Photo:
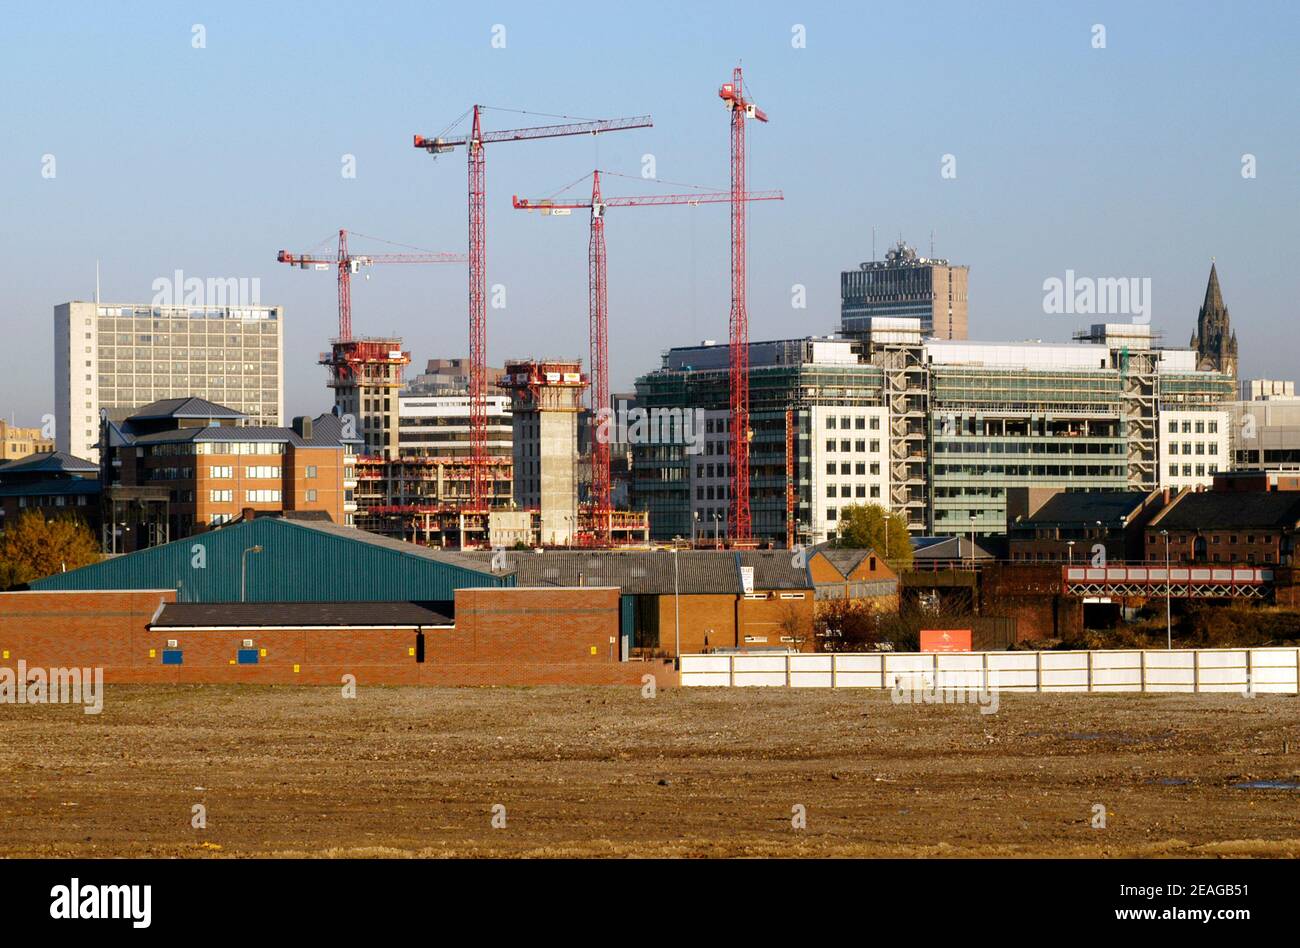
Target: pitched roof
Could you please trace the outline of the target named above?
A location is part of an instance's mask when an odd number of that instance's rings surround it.
[[[97,478],[72,478],[46,479],[32,482],[11,484],[0,484],[0,497],[74,496],[93,496],[101,493],[102,485]]]
[[[36,453],[24,459],[12,461],[4,466],[2,470],[5,476],[17,473],[65,473],[78,474],[99,472],[99,466],[92,462],[61,451]]]
[[[1118,523],[1121,517],[1127,517],[1139,509],[1148,497],[1148,493],[1143,491],[1063,491],[1052,497],[1033,514],[1020,520],[1020,524],[1047,525],[1073,525],[1083,523],[1092,524],[1099,520],[1105,524]]]
[[[130,443],[141,445],[165,443],[205,442],[281,442],[297,447],[337,447],[343,442],[359,442],[357,437],[342,438],[342,421],[330,412],[313,419],[312,437],[306,440],[291,427],[255,426],[216,426],[181,428],[130,437]]]
[[[1178,530],[1273,529],[1295,528],[1300,521],[1300,492],[1229,492],[1201,491],[1186,493],[1152,521],[1149,528]]]
[[[167,418],[219,418],[236,419],[249,417],[244,413],[196,396],[188,396],[157,400],[130,412],[124,417],[128,419],[151,420]]]
[[[844,576],[848,576],[862,561],[875,552],[870,548],[851,548],[835,547],[828,543],[823,543],[815,546],[808,552],[813,553],[819,553]]]
[[[295,526],[314,531],[412,556],[483,573],[491,572],[487,561],[478,558],[479,554],[443,551],[438,549],[380,535],[354,527],[339,525],[330,520],[303,519],[297,517],[283,518],[258,515],[255,520],[271,519],[282,520]],[[218,529],[229,529],[243,523],[242,518]],[[484,554],[489,560],[492,553]]]
[[[155,629],[177,629],[220,626],[250,627],[326,627],[349,628],[384,626],[451,626],[450,603],[405,601],[346,602],[171,603],[166,604],[158,618],[150,626]]]
[[[948,560],[968,559],[972,557],[970,537],[954,536],[943,536],[939,537],[912,537],[913,561]],[[994,558],[993,554],[976,542],[974,556],[977,560]]]
[[[811,588],[806,567],[795,566],[789,551],[740,551],[684,550],[675,554],[669,550],[646,551],[569,551],[549,550],[537,552],[531,550],[496,553],[475,551],[457,555],[470,558],[482,567],[491,565],[494,556],[499,556],[497,574],[515,574],[519,586],[610,586],[630,595],[645,594],[672,595],[675,590],[683,594],[742,594],[741,567],[753,567],[755,590]]]

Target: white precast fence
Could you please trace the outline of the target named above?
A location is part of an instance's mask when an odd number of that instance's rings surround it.
[[[1052,692],[1216,692],[1296,694],[1300,691],[1300,648],[1260,648],[1250,649],[963,652],[935,653],[745,654],[739,653],[689,654],[681,656],[681,685],[701,687],[766,686],[784,687],[910,689],[939,687],[1003,691]]]

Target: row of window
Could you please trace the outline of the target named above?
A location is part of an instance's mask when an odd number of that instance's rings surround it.
[[[1218,454],[1218,442],[1181,442],[1181,451],[1182,455],[1209,455],[1214,456]],[[1180,454],[1180,442],[1169,442],[1169,452],[1171,456]]]
[[[278,489],[259,489],[245,491],[245,502],[262,503],[281,502],[282,491]],[[210,502],[215,503],[232,503],[234,499],[234,491],[230,489],[215,489],[210,491]],[[316,501],[316,492],[313,488],[306,491],[306,500],[311,501]]]
[[[1193,464],[1181,464],[1181,477],[1200,477],[1211,476],[1218,472],[1217,465]],[[1168,464],[1168,476],[1175,477],[1180,476],[1180,464]]]
[[[1194,433],[1200,434],[1205,433],[1214,434],[1218,432],[1218,420],[1197,420],[1193,422],[1189,420],[1180,421],[1172,420],[1168,423],[1168,433],[1173,434],[1181,433],[1185,434]]]
[[[861,417],[851,418],[847,416],[839,416],[838,421],[838,429],[847,430],[851,427],[857,430],[863,430],[867,428],[868,419]],[[837,427],[837,418],[829,415],[825,420],[825,429],[834,431]],[[870,430],[880,430],[880,419],[877,415],[869,419]]]
[[[868,496],[868,485],[839,485],[837,490],[837,485],[829,484],[826,490],[826,497],[831,498],[839,497],[844,498],[856,497],[863,498]],[[881,494],[879,485],[869,485],[869,494],[870,498],[879,498]]]
[[[868,446],[868,440],[859,439],[852,441],[848,439],[842,439],[837,442],[835,439],[827,439],[825,443],[827,453],[833,453],[837,451],[844,452],[854,451],[858,453],[879,453],[881,449],[881,443],[879,439],[871,439]]]
[[[826,467],[826,474],[833,476],[837,475],[846,476],[852,474],[864,477],[869,471],[871,475],[879,475],[881,471],[881,463],[872,461],[869,465],[865,462],[840,462],[837,467],[836,462],[827,462]]]

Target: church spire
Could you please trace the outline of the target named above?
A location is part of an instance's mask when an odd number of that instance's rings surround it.
[[[1229,311],[1224,303],[1216,265],[1213,258],[1203,304],[1198,314],[1197,331],[1190,344],[1198,353],[1198,366],[1236,376],[1237,344],[1235,334],[1231,328]]]

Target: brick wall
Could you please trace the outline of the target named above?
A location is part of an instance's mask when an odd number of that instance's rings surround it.
[[[149,630],[149,623],[162,602],[176,601],[174,591],[0,593],[0,665],[14,667],[23,659],[30,667],[103,667],[108,682],[227,682],[339,684],[346,673],[356,677],[358,684],[518,685],[567,684],[641,684],[643,675],[652,674],[660,687],[675,683],[673,669],[660,663],[621,663],[607,641],[618,634],[618,590],[585,588],[581,590],[501,588],[458,590],[456,628],[425,630],[425,663],[415,661],[416,630],[342,629]],[[235,659],[247,639],[259,653],[257,665],[238,665]],[[162,665],[162,653],[173,639],[183,654],[183,665]]]
[[[733,594],[681,595],[681,652],[686,654],[721,648],[743,647],[747,644],[759,647],[788,647],[790,643],[781,643],[781,637],[790,633],[782,626],[786,616],[792,613],[802,625],[806,639],[800,646],[801,651],[813,651],[812,628],[814,600],[813,590],[755,591],[763,599],[750,599]],[[675,597],[671,595],[658,596],[659,614],[659,647],[672,655],[676,645],[676,628]],[[789,595],[802,595],[802,599],[780,599],[782,591]],[[746,636],[752,636],[766,641],[745,643]]]

